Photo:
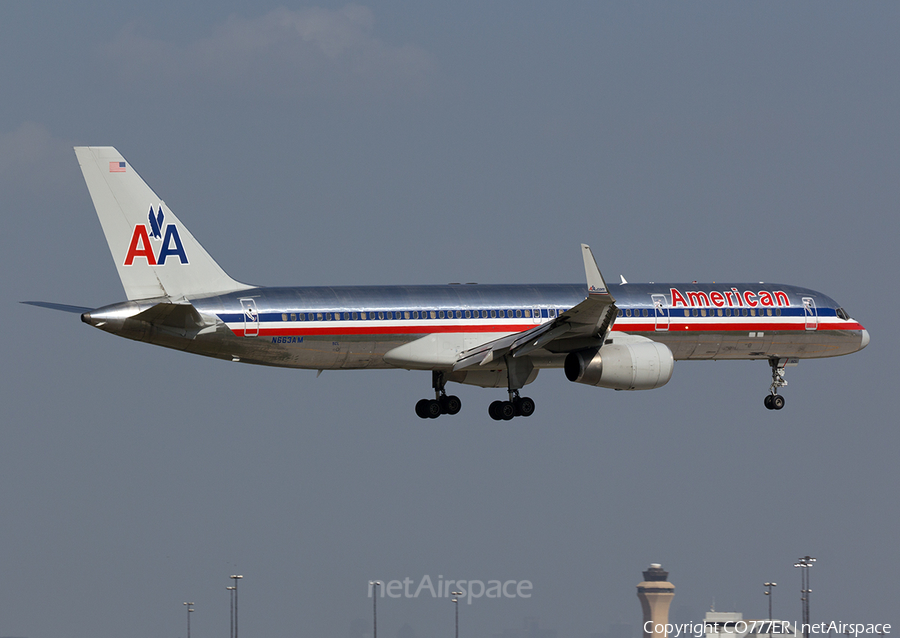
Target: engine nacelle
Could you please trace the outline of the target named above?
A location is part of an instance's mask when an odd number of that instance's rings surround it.
[[[637,342],[605,345],[600,348],[572,352],[568,354],[565,360],[565,374],[570,381],[590,385],[620,390],[642,390],[659,388],[666,384],[671,378],[674,366],[673,354],[666,345],[642,338]]]

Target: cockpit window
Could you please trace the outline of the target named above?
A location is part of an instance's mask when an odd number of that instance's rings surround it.
[[[836,311],[837,316],[842,319],[845,320],[849,320],[849,316],[846,311],[842,308],[838,308]]]

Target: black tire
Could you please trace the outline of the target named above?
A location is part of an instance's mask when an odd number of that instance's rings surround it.
[[[502,402],[500,401],[494,401],[489,405],[488,412],[491,418],[497,421],[502,420],[501,410]]]
[[[429,399],[421,399],[416,403],[415,408],[416,415],[424,419],[429,418],[428,407]]]
[[[529,397],[522,397],[517,401],[516,410],[517,415],[528,417],[534,413],[535,409],[535,402]]]
[[[516,416],[516,412],[515,407],[512,402],[508,401],[503,401],[505,402],[500,402],[501,404],[498,411],[502,419],[507,421],[512,419]]]
[[[433,400],[427,400],[427,416],[432,419],[437,418],[442,414],[441,402],[437,400],[431,399]]]
[[[772,410],[773,406],[772,402],[774,395],[770,394],[766,396],[764,400],[764,404],[767,409]]]
[[[442,397],[442,406],[445,412],[450,415],[454,415],[460,412],[461,408],[461,400],[456,395],[451,395]]]
[[[783,396],[779,395],[774,395],[772,401],[772,405],[773,409],[777,410],[781,410],[785,404],[785,400]]]

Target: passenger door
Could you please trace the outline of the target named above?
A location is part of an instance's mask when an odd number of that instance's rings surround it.
[[[654,294],[652,297],[655,321],[655,331],[669,331],[669,309],[665,294]]]
[[[250,298],[242,298],[240,301],[243,309],[244,327],[244,337],[254,337],[258,336],[260,322],[258,310],[254,299]]]

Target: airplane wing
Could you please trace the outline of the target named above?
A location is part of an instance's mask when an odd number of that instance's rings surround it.
[[[452,371],[465,369],[476,365],[483,366],[506,356],[517,358],[555,343],[564,352],[566,342],[574,349],[602,344],[613,324],[617,313],[614,299],[610,293],[600,272],[589,246],[582,243],[582,249],[588,292],[586,299],[553,320],[529,330],[512,334],[478,346],[461,353]]]

